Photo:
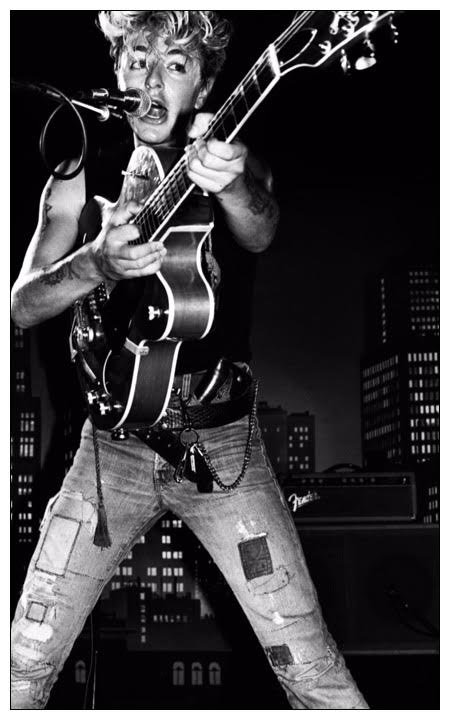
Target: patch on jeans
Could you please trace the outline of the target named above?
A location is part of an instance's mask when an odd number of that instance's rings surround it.
[[[264,575],[268,575],[273,573],[273,566],[267,541],[265,535],[238,543],[238,547],[245,576],[248,581]]]
[[[288,646],[286,644],[278,646],[272,646],[265,649],[268,657],[271,663],[274,667],[279,666],[285,666],[294,663],[294,659],[290,650]]]
[[[30,620],[38,623],[42,623],[45,617],[48,608],[45,604],[33,601],[31,601],[27,610],[26,614],[26,618]]]
[[[70,557],[81,526],[80,522],[71,518],[55,515],[51,520],[41,546],[39,555],[36,562],[36,569],[56,575],[61,576],[65,574]]]

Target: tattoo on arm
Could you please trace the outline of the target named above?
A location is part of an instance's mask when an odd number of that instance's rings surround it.
[[[52,189],[49,187],[46,191],[43,201],[42,214],[42,218],[40,234],[41,238],[50,222],[49,213],[52,209],[52,205],[48,201],[51,195]]]
[[[272,219],[276,213],[276,206],[270,194],[263,188],[261,186],[249,168],[247,167],[244,174],[244,181],[250,196],[249,209],[255,215],[266,213],[269,218]]]
[[[81,279],[80,275],[74,270],[71,262],[69,262],[50,272],[50,266],[43,268],[43,273],[40,279],[40,283],[50,286],[54,286],[61,283],[66,277],[68,280]]]

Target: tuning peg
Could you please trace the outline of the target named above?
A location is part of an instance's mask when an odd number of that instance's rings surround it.
[[[351,64],[349,60],[348,56],[345,50],[341,48],[340,57],[340,64],[342,69],[345,74],[349,72],[351,69]]]
[[[364,11],[364,14],[370,22],[372,22],[377,19],[380,14],[380,12],[378,11]]]
[[[398,38],[399,34],[397,26],[395,24],[394,19],[392,14],[389,19],[389,25],[391,33],[392,42],[395,44],[398,44]]]
[[[363,44],[363,54],[356,60],[355,65],[355,70],[362,70],[367,69],[375,65],[377,61],[375,55],[375,49],[373,44],[370,39],[369,35],[367,34]]]
[[[320,42],[318,47],[324,56],[329,54],[332,48],[332,44],[331,41],[327,40],[322,42]]]

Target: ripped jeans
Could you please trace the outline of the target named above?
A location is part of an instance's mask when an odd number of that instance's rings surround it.
[[[228,494],[215,485],[212,493],[199,493],[194,483],[173,481],[173,469],[134,435],[124,442],[113,442],[107,432],[98,432],[103,492],[112,546],[103,550],[92,543],[97,520],[97,501],[95,467],[91,425],[88,420],[83,427],[81,444],[59,494],[50,502],[42,525],[40,539],[30,565],[12,627],[12,709],[43,709],[56,679],[103,588],[136,542],[167,510],[171,510],[192,530],[207,549],[234,592],[250,622],[293,709],[368,709],[325,625],[293,520],[267,458],[258,427],[254,434],[251,461],[242,483]],[[241,471],[248,431],[248,419],[243,419],[222,427],[200,431],[200,437],[222,481],[231,484]]]

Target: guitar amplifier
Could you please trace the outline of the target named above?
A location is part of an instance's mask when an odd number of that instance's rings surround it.
[[[416,486],[414,473],[410,472],[372,473],[353,472],[345,474],[337,473],[311,473],[288,478],[282,486],[285,497],[296,523],[314,523],[383,522],[390,521],[394,522],[411,521],[416,518],[417,510]]]

